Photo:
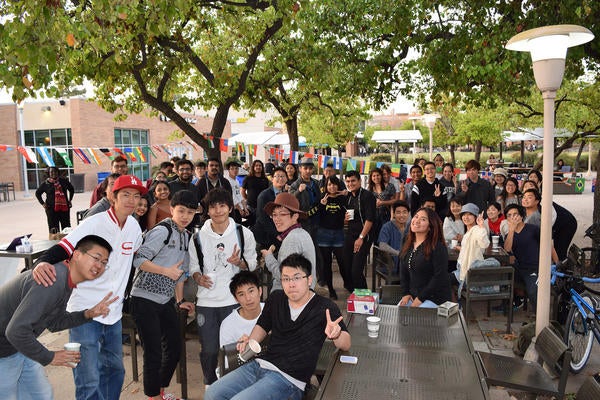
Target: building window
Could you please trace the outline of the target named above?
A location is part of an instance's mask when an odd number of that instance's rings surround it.
[[[40,147],[61,147],[67,149],[70,159],[73,161],[71,129],[68,128],[64,129],[38,130],[28,130],[24,131],[25,141],[25,146]],[[38,154],[37,149],[33,149],[36,153],[38,164],[32,163],[27,163],[27,173],[28,185],[30,189],[37,189],[46,177],[46,169],[48,166]],[[74,173],[73,167],[67,167],[62,157],[54,150],[49,148],[53,160],[56,166],[61,169],[61,174],[68,177]]]
[[[132,174],[144,181],[150,178],[150,155],[148,143],[148,130],[130,129],[120,129],[116,128],[114,131],[114,138],[115,146],[127,154],[128,150],[132,151],[135,157],[136,161],[132,161],[131,157],[127,155],[128,160],[129,174]],[[141,151],[143,158],[139,155],[138,151]]]

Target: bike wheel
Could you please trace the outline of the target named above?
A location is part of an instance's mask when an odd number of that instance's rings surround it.
[[[593,344],[594,336],[589,325],[586,321],[585,315],[582,315],[578,307],[572,303],[566,322],[564,336],[564,341],[572,350],[572,355],[570,363],[570,370],[574,373],[579,373],[585,366],[590,356]],[[590,304],[593,304],[593,300],[587,296],[583,296],[584,300]]]

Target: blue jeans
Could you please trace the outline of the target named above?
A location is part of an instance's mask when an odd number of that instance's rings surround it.
[[[0,358],[0,395],[3,399],[12,400],[30,399],[35,400],[49,400],[53,399],[52,388],[48,380],[43,366],[37,362],[30,359],[20,353],[16,353],[10,356]]]
[[[91,321],[70,330],[70,341],[81,343],[81,360],[78,365],[73,371],[75,383],[77,400],[118,400],[120,396],[125,374],[122,351],[122,326],[120,320],[112,325],[105,325],[95,321]]]
[[[216,371],[218,360],[220,326],[223,320],[230,315],[233,310],[239,307],[238,303],[230,306],[218,307],[212,307],[196,306],[196,319],[198,327],[199,339],[201,345],[200,358],[201,365],[204,377],[204,383],[209,385],[217,380]]]
[[[261,368],[256,359],[245,364],[226,375],[209,387],[205,393],[204,400],[253,400],[257,399],[266,400],[302,400],[303,393],[298,387],[294,385],[278,372],[268,370]]]

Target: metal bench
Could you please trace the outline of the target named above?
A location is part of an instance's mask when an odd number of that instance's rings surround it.
[[[569,372],[569,365],[571,357],[571,351],[550,327],[545,327],[535,339],[535,348],[544,363],[560,377],[557,384],[540,364],[518,358],[483,352],[477,352],[480,359],[488,386],[501,386],[538,394],[554,396],[558,399],[563,399]]]
[[[379,292],[380,294],[380,304],[393,305],[397,305],[400,301],[402,297],[401,289],[401,285],[382,285]]]
[[[4,202],[5,201],[10,201],[10,191],[12,191],[13,196],[13,200],[16,200],[15,187],[14,182],[0,182],[0,193],[2,194]]]
[[[495,300],[504,300],[508,301],[508,306],[506,330],[507,334],[511,332],[511,324],[513,316],[513,310],[512,306],[514,285],[514,269],[510,266],[503,266],[499,267],[490,267],[470,268],[465,279],[465,284],[461,295],[465,300],[465,317],[467,324],[472,301],[487,301],[487,316],[490,317],[490,301]]]
[[[376,246],[373,246],[372,280],[372,290],[374,291],[381,286],[381,280],[383,280],[386,285],[400,284],[400,276],[393,258],[392,255],[380,249]]]

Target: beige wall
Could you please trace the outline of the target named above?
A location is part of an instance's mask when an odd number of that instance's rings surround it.
[[[24,130],[55,129],[71,128],[73,147],[114,147],[114,128],[148,130],[150,145],[173,143],[169,136],[179,130],[174,123],[161,121],[158,116],[151,116],[149,112],[137,115],[131,115],[124,121],[115,121],[113,115],[105,111],[95,103],[81,98],[66,100],[63,107],[56,101],[25,103],[23,108]],[[6,167],[0,169],[0,182],[14,181],[18,191],[23,189],[21,168],[19,164],[22,157],[16,150],[19,139],[19,125],[17,119],[17,108],[15,104],[0,105],[0,118],[3,123],[0,127],[0,144],[14,145],[15,149],[9,152],[0,152],[0,164]],[[97,184],[97,172],[108,172],[110,168],[110,161],[106,156],[100,155],[101,165],[85,164],[73,156],[74,172],[85,174],[85,190],[92,190]],[[194,117],[196,121],[194,127],[200,132],[209,132],[212,125],[212,118]],[[154,166],[170,158],[167,153],[153,150],[157,158],[150,156],[150,167]],[[190,149],[187,153],[189,159],[195,160],[203,157],[203,150],[196,144],[197,150]],[[228,120],[223,136],[224,138],[231,137],[231,124]],[[221,154],[224,161],[231,152]],[[51,107],[51,111],[42,111],[42,107]],[[190,140],[186,137],[180,141]]]

